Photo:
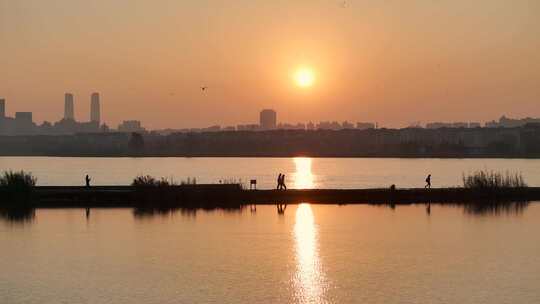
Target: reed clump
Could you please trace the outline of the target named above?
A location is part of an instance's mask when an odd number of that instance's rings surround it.
[[[197,183],[197,179],[194,177],[189,177],[185,180],[181,181],[181,185],[196,185]]]
[[[37,184],[37,178],[30,173],[23,171],[5,171],[0,177],[0,187],[3,187],[15,190],[27,191],[32,189]]]
[[[3,194],[1,196],[5,204],[29,200],[32,194],[37,182],[37,178],[32,175],[31,173],[23,171],[5,171],[0,177],[0,190]]]
[[[136,177],[135,177],[131,185],[135,187],[162,187],[175,186],[176,184],[172,178],[165,178],[163,177],[159,179],[153,177],[149,175],[141,175]]]
[[[514,173],[507,171],[504,173],[492,171],[481,170],[467,175],[463,174],[463,184],[464,188],[473,189],[500,189],[519,188],[523,188],[528,187],[521,173]]]
[[[243,184],[242,179],[232,178],[225,178],[227,179],[220,180],[220,184],[233,185],[237,185],[242,189],[246,189],[246,186]]]

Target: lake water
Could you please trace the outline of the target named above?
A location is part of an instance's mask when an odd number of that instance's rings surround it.
[[[289,205],[283,214],[278,214],[276,206],[258,206],[254,213],[249,208],[235,211],[205,211],[183,210],[154,213],[129,209],[94,209],[88,216],[80,209],[39,209],[13,213],[0,210],[0,303],[323,303],[540,303],[540,203],[515,204],[508,208],[469,208],[434,205],[429,210],[423,205],[399,206],[395,209],[365,205]],[[292,188],[357,188],[386,187],[392,183],[400,187],[423,187],[426,173],[432,173],[435,187],[460,185],[462,174],[480,169],[521,172],[530,186],[540,186],[540,160],[472,159],[225,158],[84,158],[0,157],[0,171],[10,169],[31,171],[37,176],[39,185],[82,185],[85,173],[92,176],[95,185],[128,185],[137,174],[170,177],[178,181],[195,176],[199,183],[216,183],[220,181],[257,179],[259,188],[273,188],[279,171],[287,175],[287,184]]]
[[[174,211],[152,216],[129,209],[93,209],[87,219],[84,209],[37,210],[21,220],[8,219],[4,213],[0,218],[0,303],[130,303],[452,303],[540,303],[540,204],[532,203],[528,206],[499,213],[433,205],[429,214],[422,205],[399,206],[395,209],[364,205],[289,205],[281,216],[274,206],[258,206],[255,213],[247,209],[236,211]]]
[[[198,183],[219,183],[219,181],[234,180],[245,183],[251,179],[256,179],[260,189],[269,189],[275,187],[277,176],[280,172],[286,174],[286,183],[291,188],[362,188],[389,187],[392,183],[401,188],[423,187],[426,174],[431,173],[434,187],[456,186],[462,184],[462,174],[480,170],[508,171],[521,172],[530,186],[540,186],[540,159],[403,159],[381,158],[65,158],[43,157],[0,157],[0,171],[9,169],[30,171],[37,176],[39,185],[82,185],[86,174],[90,175],[95,185],[129,185],[134,177],[141,174],[172,178],[178,182],[194,176]]]

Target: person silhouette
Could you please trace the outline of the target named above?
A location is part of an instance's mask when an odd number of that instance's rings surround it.
[[[428,175],[425,181],[426,181],[425,189],[426,188],[431,188],[431,174],[428,174]]]
[[[282,174],[280,172],[277,179],[277,188],[275,189],[280,190],[281,188],[281,178]]]
[[[85,177],[86,187],[90,187],[90,183],[91,179],[89,176],[90,175],[86,175]]]
[[[281,176],[281,189],[286,190],[287,190],[287,188],[285,182],[285,176],[283,173]]]

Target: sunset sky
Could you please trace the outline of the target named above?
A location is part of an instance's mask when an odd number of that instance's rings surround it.
[[[102,120],[114,127],[123,120],[138,119],[148,128],[164,128],[203,127],[218,123],[223,126],[257,122],[259,111],[264,108],[275,108],[280,122],[302,122],[326,120],[371,121],[390,127],[402,127],[418,121],[484,121],[498,118],[503,114],[514,117],[540,116],[540,0],[459,0],[453,1],[349,0],[345,2],[330,0],[161,0],[157,1],[143,0],[0,0],[0,98],[6,98],[8,116],[17,111],[33,111],[35,122],[59,120],[63,114],[64,92],[75,94],[76,119],[89,120],[90,94],[96,90],[102,97]]]

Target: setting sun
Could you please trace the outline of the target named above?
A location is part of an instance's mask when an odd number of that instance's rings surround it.
[[[296,84],[300,87],[308,87],[312,86],[315,80],[315,76],[313,70],[309,68],[299,68],[295,73],[294,77]]]

